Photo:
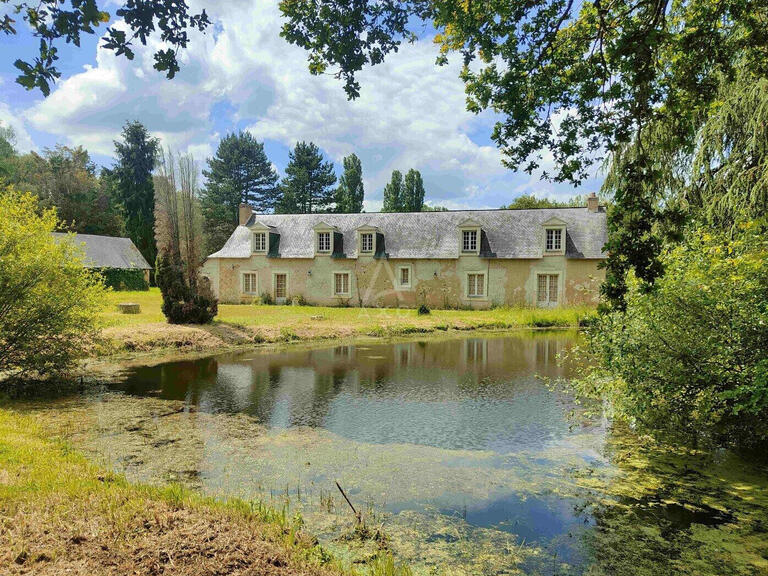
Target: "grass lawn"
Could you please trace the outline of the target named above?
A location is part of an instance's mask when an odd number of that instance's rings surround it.
[[[593,307],[582,307],[547,309],[531,308],[497,308],[490,310],[434,310],[428,315],[418,315],[416,310],[406,309],[318,307],[310,306],[220,305],[217,319],[210,327],[168,326],[161,311],[161,296],[158,289],[154,288],[147,292],[109,292],[100,320],[104,328],[103,334],[111,344],[107,349],[107,353],[144,352],[159,349],[207,350],[256,343],[358,337],[386,337],[454,330],[501,330],[530,327],[575,327],[596,312]],[[135,302],[141,305],[141,314],[127,315],[117,312],[116,303]]]
[[[408,568],[395,567],[390,555],[382,553],[367,566],[352,570],[342,567],[301,528],[301,517],[289,517],[258,502],[218,501],[200,496],[175,485],[156,487],[132,485],[121,476],[106,471],[91,463],[48,429],[45,416],[0,408],[0,567],[3,575],[38,574],[84,576],[92,575],[155,574],[197,576],[236,573],[242,575],[298,575],[369,574],[373,576],[408,576]]]

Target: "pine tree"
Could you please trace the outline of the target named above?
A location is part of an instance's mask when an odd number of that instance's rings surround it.
[[[152,174],[159,149],[159,139],[151,137],[146,128],[138,121],[126,123],[123,129],[121,142],[115,141],[117,163],[113,170],[117,183],[117,192],[124,209],[126,232],[148,262],[154,263],[157,255],[157,250],[154,237],[154,212],[155,198]]]
[[[361,160],[354,154],[343,158],[344,172],[339,181],[339,186],[336,192],[336,211],[340,213],[362,213],[364,196],[364,190]]]
[[[397,170],[393,170],[390,182],[386,185],[384,191],[382,211],[385,212],[403,212],[404,187],[402,173]]]
[[[334,202],[335,191],[333,186],[336,182],[333,163],[329,161],[325,161],[318,147],[313,143],[299,142],[289,156],[289,163],[285,170],[286,174],[281,183],[280,188],[282,196],[276,207],[276,211],[283,213],[303,213],[324,212],[331,208]]]
[[[424,204],[425,191],[421,174],[418,170],[410,169],[406,175],[402,205],[403,211],[410,212],[416,212],[421,211]]]
[[[258,212],[266,212],[275,209],[278,175],[266,155],[263,144],[258,142],[250,132],[240,132],[227,135],[220,142],[214,157],[208,160],[208,169],[202,172],[207,180],[205,188],[201,191],[201,206],[208,230],[209,243],[208,250],[212,252],[221,248],[238,224],[238,210],[241,203],[248,203]]]

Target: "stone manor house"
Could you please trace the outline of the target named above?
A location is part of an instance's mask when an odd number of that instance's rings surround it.
[[[480,308],[502,305],[554,306],[595,302],[605,273],[597,265],[607,257],[603,249],[607,239],[606,212],[593,194],[587,200],[587,207],[520,210],[477,210],[409,213],[311,214],[255,214],[248,205],[240,205],[239,225],[221,250],[209,256],[202,269],[216,295],[224,303],[249,303],[268,294],[277,303],[297,301],[320,305],[396,307],[416,307],[423,303],[433,308],[465,307]]]

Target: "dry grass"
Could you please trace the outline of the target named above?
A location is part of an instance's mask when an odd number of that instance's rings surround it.
[[[308,575],[357,574],[340,569],[330,555],[301,530],[301,520],[259,505],[236,500],[224,502],[207,499],[174,485],[161,488],[131,485],[123,477],[105,472],[63,443],[48,436],[38,417],[0,408],[0,572],[5,575],[132,575]],[[390,575],[407,574],[399,566]]]
[[[114,292],[109,295],[101,317],[107,343],[104,353],[129,353],[165,350],[203,351],[250,345],[265,342],[284,342],[357,337],[388,337],[459,330],[504,330],[535,327],[575,327],[586,318],[594,314],[592,307],[580,307],[555,309],[519,308],[498,308],[490,310],[435,310],[429,315],[418,315],[414,309],[343,308],[298,306],[220,305],[216,322],[206,327],[172,326],[166,324],[161,311],[161,298],[157,288],[146,292]],[[135,302],[141,304],[141,314],[124,316],[115,309],[118,302]]]

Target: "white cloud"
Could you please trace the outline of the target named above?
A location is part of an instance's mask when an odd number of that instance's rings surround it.
[[[155,44],[138,50],[136,60],[128,62],[99,47],[95,65],[61,82],[51,96],[30,108],[25,117],[32,126],[100,154],[112,155],[114,140],[127,120],[138,119],[163,140],[163,144],[183,152],[191,150],[200,161],[213,152],[222,131],[234,128],[236,124],[247,125],[259,140],[268,139],[291,146],[298,140],[313,140],[338,162],[352,151],[361,156],[366,176],[367,210],[379,207],[382,189],[393,169],[417,168],[422,172],[429,197],[436,204],[458,207],[489,207],[511,199],[516,185],[526,191],[542,189],[541,184],[503,169],[496,146],[475,143],[469,134],[487,133],[493,119],[490,114],[468,114],[457,62],[445,67],[435,67],[436,48],[428,41],[404,46],[384,64],[364,70],[359,76],[362,87],[361,98],[349,103],[339,81],[329,75],[312,77],[307,70],[306,53],[278,37],[282,22],[276,3],[230,0],[204,6],[217,27],[204,36],[193,33],[189,47],[182,55],[182,71],[170,82],[152,68]],[[232,111],[232,118],[215,118],[220,103]]]

